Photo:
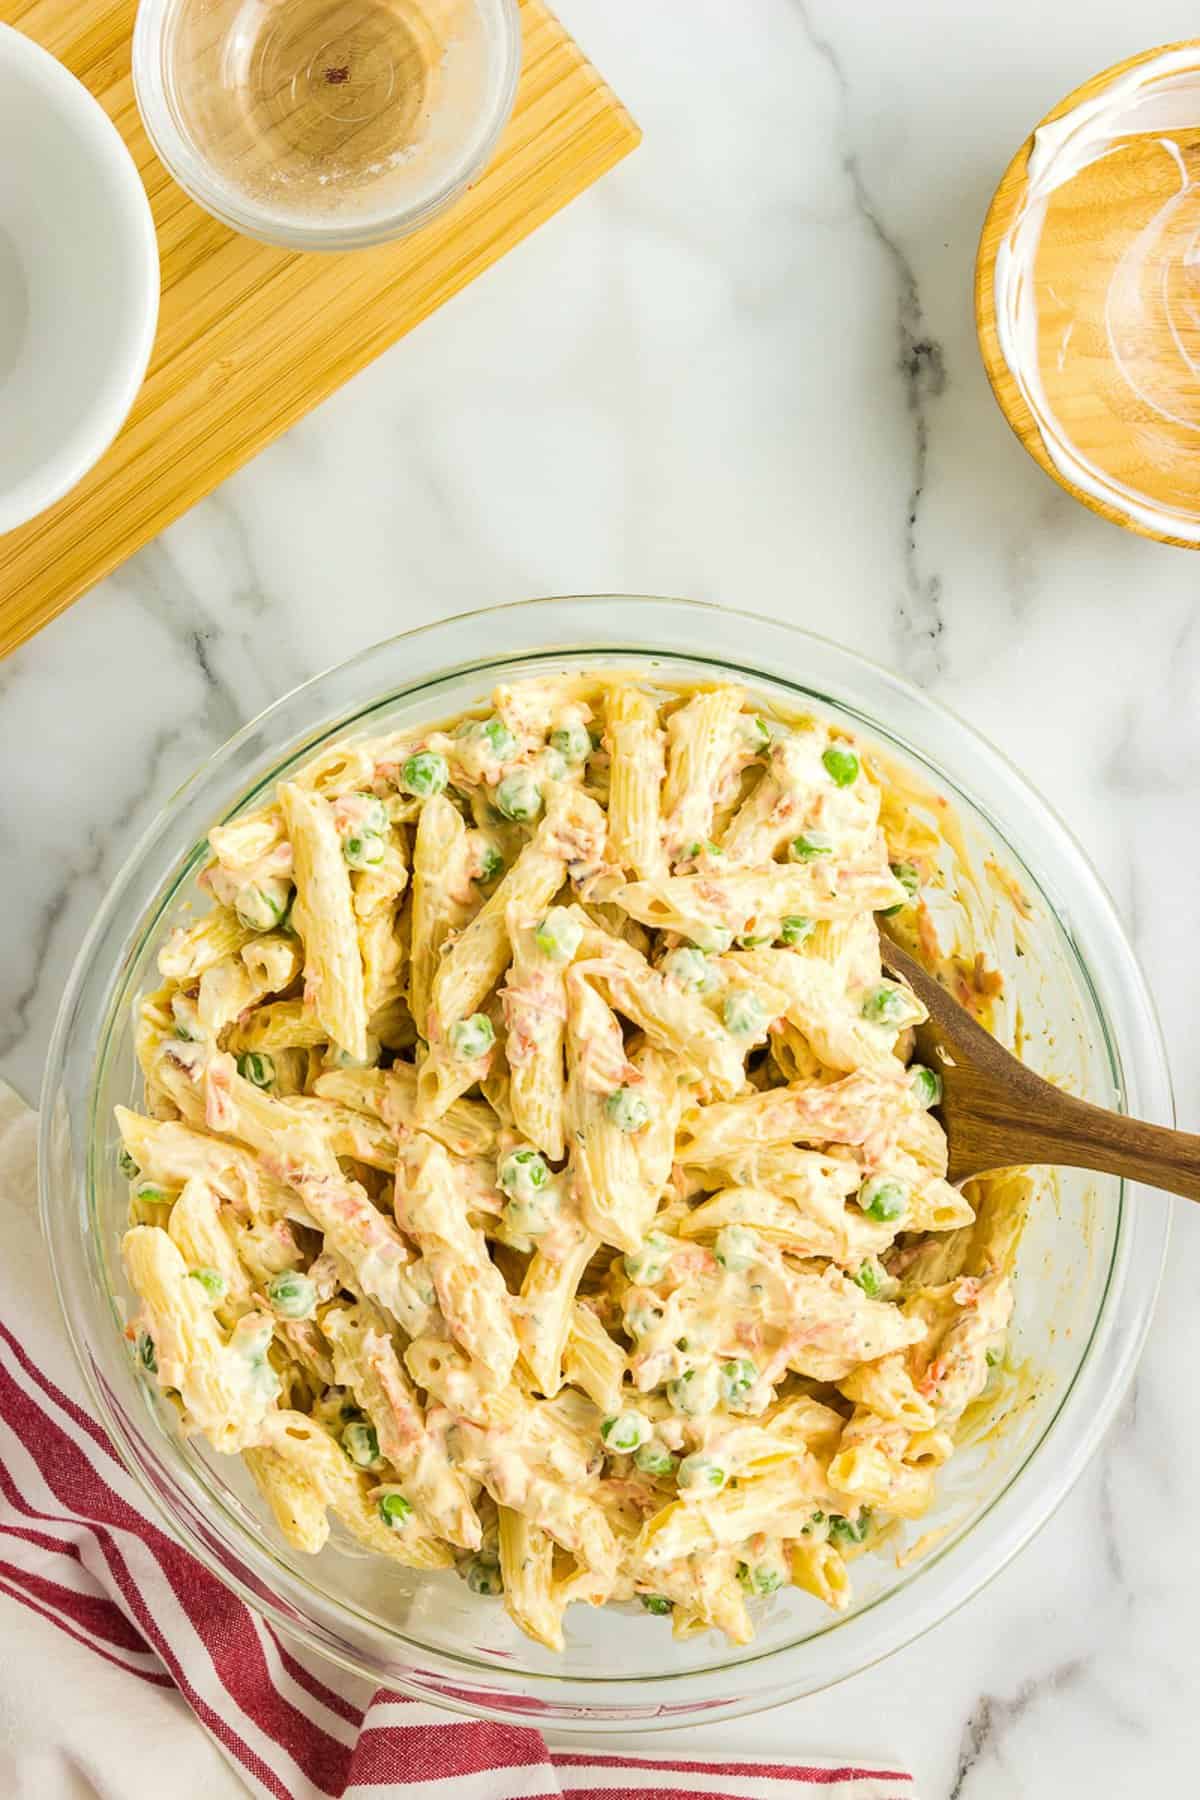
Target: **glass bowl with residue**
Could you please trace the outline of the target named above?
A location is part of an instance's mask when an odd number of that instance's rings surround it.
[[[943,1471],[936,1505],[908,1538],[853,1563],[855,1602],[841,1615],[791,1587],[756,1605],[757,1637],[742,1649],[708,1634],[675,1642],[667,1621],[622,1607],[570,1609],[565,1654],[557,1658],[521,1634],[497,1601],[472,1593],[452,1573],[414,1574],[334,1539],[318,1557],[306,1558],[283,1541],[240,1463],[179,1434],[176,1413],[138,1374],[123,1332],[129,1297],[118,1251],[129,1195],[117,1163],[113,1105],[138,1103],[131,1003],[156,978],[153,958],[166,933],[188,913],[209,827],[252,807],[282,776],[325,744],[445,717],[477,704],[497,682],[570,670],[625,668],[665,685],[736,680],[781,716],[814,713],[849,727],[906,792],[931,794],[956,822],[958,866],[988,894],[990,949],[1008,984],[1008,1019],[1028,1061],[1096,1102],[1170,1124],[1173,1110],[1163,1049],[1145,984],[1106,893],[1070,833],[1009,763],[967,725],[892,674],[831,643],[775,621],[680,600],[609,596],[538,601],[443,621],[383,642],[287,696],[236,735],[178,792],[138,845],[107,895],[67,985],[42,1092],[41,1209],[65,1316],[99,1418],[167,1524],[213,1573],[279,1628],[370,1679],[455,1709],[590,1734],[746,1713],[823,1688],[862,1669],[937,1623],[994,1576],[1053,1512],[1096,1449],[1130,1379],[1150,1320],[1168,1239],[1168,1207],[1114,1179],[1067,1171],[1043,1184],[1016,1253],[1015,1312],[1005,1370],[978,1407],[965,1443]],[[1007,896],[1022,893],[1019,939]]]
[[[521,60],[521,30],[517,0],[140,0],[133,39],[133,73],[137,100],[150,141],[171,173],[194,200],[236,231],[294,250],[345,250],[371,246],[407,235],[449,206],[488,164],[513,105]]]

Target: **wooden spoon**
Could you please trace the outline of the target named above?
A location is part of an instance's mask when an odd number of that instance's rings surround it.
[[[907,982],[929,1013],[928,1021],[915,1031],[919,1059],[941,1076],[944,1088],[939,1113],[949,1141],[949,1179],[956,1183],[978,1174],[1024,1164],[1056,1164],[1110,1173],[1200,1201],[1200,1138],[1110,1112],[1065,1093],[1034,1073],[1003,1047],[908,953],[881,933],[881,957],[888,971]]]

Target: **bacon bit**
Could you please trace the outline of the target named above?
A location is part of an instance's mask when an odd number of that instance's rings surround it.
[[[929,1364],[923,1377],[917,1385],[917,1390],[924,1398],[928,1398],[936,1389],[945,1377],[948,1367],[945,1357],[939,1356]]]
[[[662,1505],[662,1496],[645,1485],[632,1480],[609,1477],[605,1482],[605,1491],[612,1494],[615,1498],[627,1500],[641,1513],[648,1515],[658,1511]]]
[[[918,901],[917,909],[917,937],[922,959],[931,969],[940,958],[941,952],[933,919],[928,907],[923,899]]]
[[[998,970],[988,969],[985,965],[982,953],[977,953],[970,968],[960,964],[956,967],[954,986],[955,995],[963,1006],[982,1022],[986,1022],[989,1003],[1003,993],[1003,977]]]
[[[1020,915],[1027,920],[1032,918],[1033,914],[1032,904],[1012,874],[997,863],[990,857],[986,857],[984,864],[985,868],[997,884],[1006,894]]]
[[[324,73],[324,78],[327,84],[334,85],[344,84],[350,77],[350,70],[349,65],[327,68]]]
[[[699,1245],[686,1245],[673,1252],[670,1265],[671,1292],[684,1284],[680,1278],[714,1273],[719,1268],[712,1252]]]
[[[763,1342],[763,1330],[761,1324],[754,1322],[740,1322],[737,1326],[734,1333],[734,1340],[737,1345],[744,1348],[760,1348]]]

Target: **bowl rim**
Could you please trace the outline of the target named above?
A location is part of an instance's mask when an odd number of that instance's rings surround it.
[[[70,492],[106,453],[125,423],[144,380],[157,331],[161,281],[157,235],[149,200],[132,154],[112,119],[84,82],[48,50],[22,30],[0,21],[0,69],[16,70],[36,92],[52,94],[68,119],[81,151],[103,164],[112,181],[114,238],[113,252],[126,259],[136,283],[138,310],[123,332],[106,388],[65,441],[15,485],[0,492],[0,536],[37,517]]]
[[[480,621],[504,621],[504,658],[614,655],[703,664],[804,693],[803,681],[762,667],[804,666],[803,653],[826,661],[817,692],[958,791],[1006,846],[1012,837],[979,790],[1020,802],[1070,864],[1071,900],[1038,882],[1090,986],[1119,1087],[1146,1116],[1173,1121],[1170,1081],[1158,1025],[1143,977],[1102,884],[1069,831],[1004,755],[948,709],[890,671],[831,640],[752,612],[645,596],[559,596],[480,609],[399,633],[296,687],[242,728],[175,793],[138,841],[106,896],[72,970],[56,1024],[43,1086],[39,1168],[40,1211],[69,1336],[94,1402],[124,1461],[177,1536],[227,1585],[273,1623],[357,1673],[379,1675],[327,1625],[263,1584],[231,1571],[222,1559],[230,1540],[210,1535],[202,1488],[178,1457],[170,1472],[171,1493],[147,1460],[150,1444],[112,1401],[75,1318],[71,1289],[79,1278],[61,1253],[69,1203],[50,1192],[58,1081],[79,995],[91,971],[92,948],[128,897],[152,852],[170,846],[185,801],[203,796],[208,820],[243,803],[248,785],[221,795],[220,780],[237,753],[283,714],[301,711],[331,684],[352,692],[356,675],[378,657],[402,657],[406,679],[382,687],[375,680],[360,713],[449,678],[498,672],[496,655],[478,656]],[[668,1672],[654,1680],[504,1671],[395,1637],[394,1654],[412,1649],[426,1666],[385,1676],[390,1685],[463,1712],[592,1731],[670,1727],[689,1717],[737,1716],[831,1685],[902,1647],[958,1608],[996,1574],[1049,1518],[1091,1458],[1121,1401],[1149,1328],[1167,1249],[1170,1216],[1165,1205],[1131,1206],[1123,1184],[1109,1276],[1082,1359],[1031,1451],[966,1532],[923,1564],[922,1575],[941,1566],[944,1579],[890,1591],[841,1623],[829,1667],[816,1681],[787,1670],[808,1644],[770,1648],[718,1670]],[[354,730],[354,715],[340,702],[307,731],[260,750],[257,781],[336,729]],[[936,731],[947,723],[973,754],[972,779],[951,778],[923,745],[914,723]],[[1030,1489],[1030,1470],[1054,1439],[1059,1465],[1050,1502]],[[278,1582],[279,1560],[238,1526],[238,1556]],[[192,845],[155,871],[154,892],[174,891],[196,848]],[[1097,971],[1075,942],[1083,919],[1085,938],[1098,934],[1113,965]],[[729,650],[711,642],[699,652],[687,641],[689,625],[729,639]],[[854,1627],[875,1613],[875,1647],[863,1655]],[[125,939],[127,952],[151,910],[143,902]],[[973,1554],[974,1539],[991,1520],[989,1555]],[[353,1611],[318,1594],[319,1609],[349,1619]],[[829,664],[859,689],[849,696],[829,674]],[[754,1669],[755,1693],[729,1693]],[[88,1099],[92,1105],[101,1058],[93,1054]],[[448,641],[476,653],[447,661]],[[752,656],[744,650],[746,622],[755,627]],[[121,985],[120,971],[107,977],[106,999]],[[194,1503],[191,1517],[180,1519],[182,1493]],[[879,692],[861,699],[864,676]],[[891,1622],[879,1639],[879,1621],[886,1607]],[[1068,1416],[1077,1434],[1064,1443]],[[1023,869],[1028,853],[1011,846]]]
[[[166,23],[181,0],[139,0],[132,41],[132,69],[135,100],[148,140],[168,172],[193,201],[232,230],[276,247],[300,251],[339,252],[368,248],[404,238],[450,207],[479,176],[491,160],[515,104],[522,64],[523,40],[519,0],[473,0],[498,28],[498,78],[490,117],[466,160],[459,159],[433,193],[417,207],[397,210],[363,222],[321,226],[283,220],[256,205],[217,173],[176,122],[163,77],[161,54]]]

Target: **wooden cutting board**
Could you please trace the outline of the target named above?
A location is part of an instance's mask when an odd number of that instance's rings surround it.
[[[38,41],[67,65],[99,99],[127,141],[147,188],[158,232],[162,270],[162,304],[157,339],[144,389],[117,441],[83,483],[48,512],[0,539],[0,658],[26,639],[635,147],[640,131],[553,15],[537,0],[521,0],[524,61],[514,112],[491,166],[452,209],[411,237],[386,247],[340,255],[288,253],[237,235],[199,209],[172,180],[149,146],[137,112],[129,66],[134,0],[0,0],[0,17]]]

